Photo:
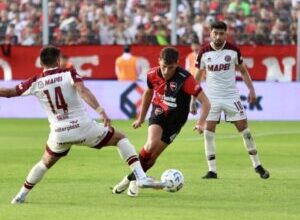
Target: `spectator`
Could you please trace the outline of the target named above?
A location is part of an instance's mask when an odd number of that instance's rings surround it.
[[[123,54],[116,59],[115,66],[115,70],[117,78],[120,81],[134,81],[138,80],[139,76],[141,72],[141,68],[138,61],[138,57],[132,55],[131,53],[131,49],[130,45],[124,45],[124,49]]]
[[[104,45],[141,43],[155,45],[165,45],[170,43],[171,21],[170,0],[130,0],[126,1],[120,0],[88,0],[84,1],[76,0],[50,0],[48,4],[49,26],[49,35],[50,43],[60,45],[69,44],[100,44]],[[261,43],[270,38],[269,44],[288,44],[295,43],[295,37],[288,32],[297,22],[297,13],[300,4],[298,0],[177,0],[177,7],[178,27],[177,32],[179,44],[191,44],[186,39],[187,26],[192,25],[201,44],[209,41],[209,24],[216,20],[223,20],[227,22],[229,27],[229,37],[238,44]],[[19,0],[12,0],[0,3],[0,36],[2,40],[11,38],[9,36],[5,37],[7,28],[12,22],[15,26],[15,33],[18,38],[18,44],[22,43],[21,35],[24,35],[26,24],[32,25],[32,32],[35,37],[33,45],[38,45],[42,34],[42,5],[40,0],[23,1]],[[259,33],[256,37],[254,32],[260,32],[255,29],[259,22],[264,23],[265,37]],[[139,40],[147,38],[146,42]]]
[[[192,50],[187,56],[185,60],[185,69],[189,72],[190,72],[194,77],[196,73],[196,69],[195,65],[198,54],[200,51],[200,46],[198,42],[197,41],[193,41],[191,45],[191,50]]]

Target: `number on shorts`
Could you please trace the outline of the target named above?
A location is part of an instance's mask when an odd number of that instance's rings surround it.
[[[243,107],[240,101],[236,101],[238,102],[234,102],[234,104],[238,111],[242,111],[243,109]]]

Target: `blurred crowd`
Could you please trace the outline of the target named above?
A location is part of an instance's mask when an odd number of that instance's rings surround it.
[[[170,44],[171,26],[170,0],[48,0],[49,32],[50,43],[58,45],[95,44],[105,45],[120,44],[166,45]],[[296,44],[297,36],[297,14],[300,4],[300,0],[177,0],[176,32],[178,45],[189,45],[193,42],[203,43],[209,40],[209,23],[215,20],[224,20],[228,25],[229,40],[239,45],[248,44],[282,45],[289,44]],[[42,45],[42,26],[43,22],[42,7],[42,0],[0,0],[0,37],[1,43],[7,43],[25,45]]]

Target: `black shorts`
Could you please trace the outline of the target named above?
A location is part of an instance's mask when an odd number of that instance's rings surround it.
[[[152,106],[151,117],[150,115],[149,121],[149,125],[156,124],[161,126],[163,130],[161,140],[167,144],[170,144],[175,138],[179,133],[181,129],[187,120],[189,112],[173,112],[166,115],[159,106]]]

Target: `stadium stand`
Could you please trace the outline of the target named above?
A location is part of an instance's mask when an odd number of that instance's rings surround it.
[[[48,2],[48,7],[50,35],[50,43],[58,45],[99,44],[103,45],[128,44],[166,45],[170,43],[170,29],[171,23],[170,4],[169,0],[53,0]],[[296,44],[297,36],[297,13],[300,8],[300,0],[221,0],[178,0],[177,13],[177,27],[178,45],[188,45],[196,39],[201,43],[206,42],[209,37],[208,27],[210,22],[217,19],[225,20],[229,27],[229,39],[239,45],[249,44],[254,45],[278,45]],[[42,21],[43,21],[41,0],[0,0],[0,37],[1,43],[6,43],[24,45],[42,45]]]

